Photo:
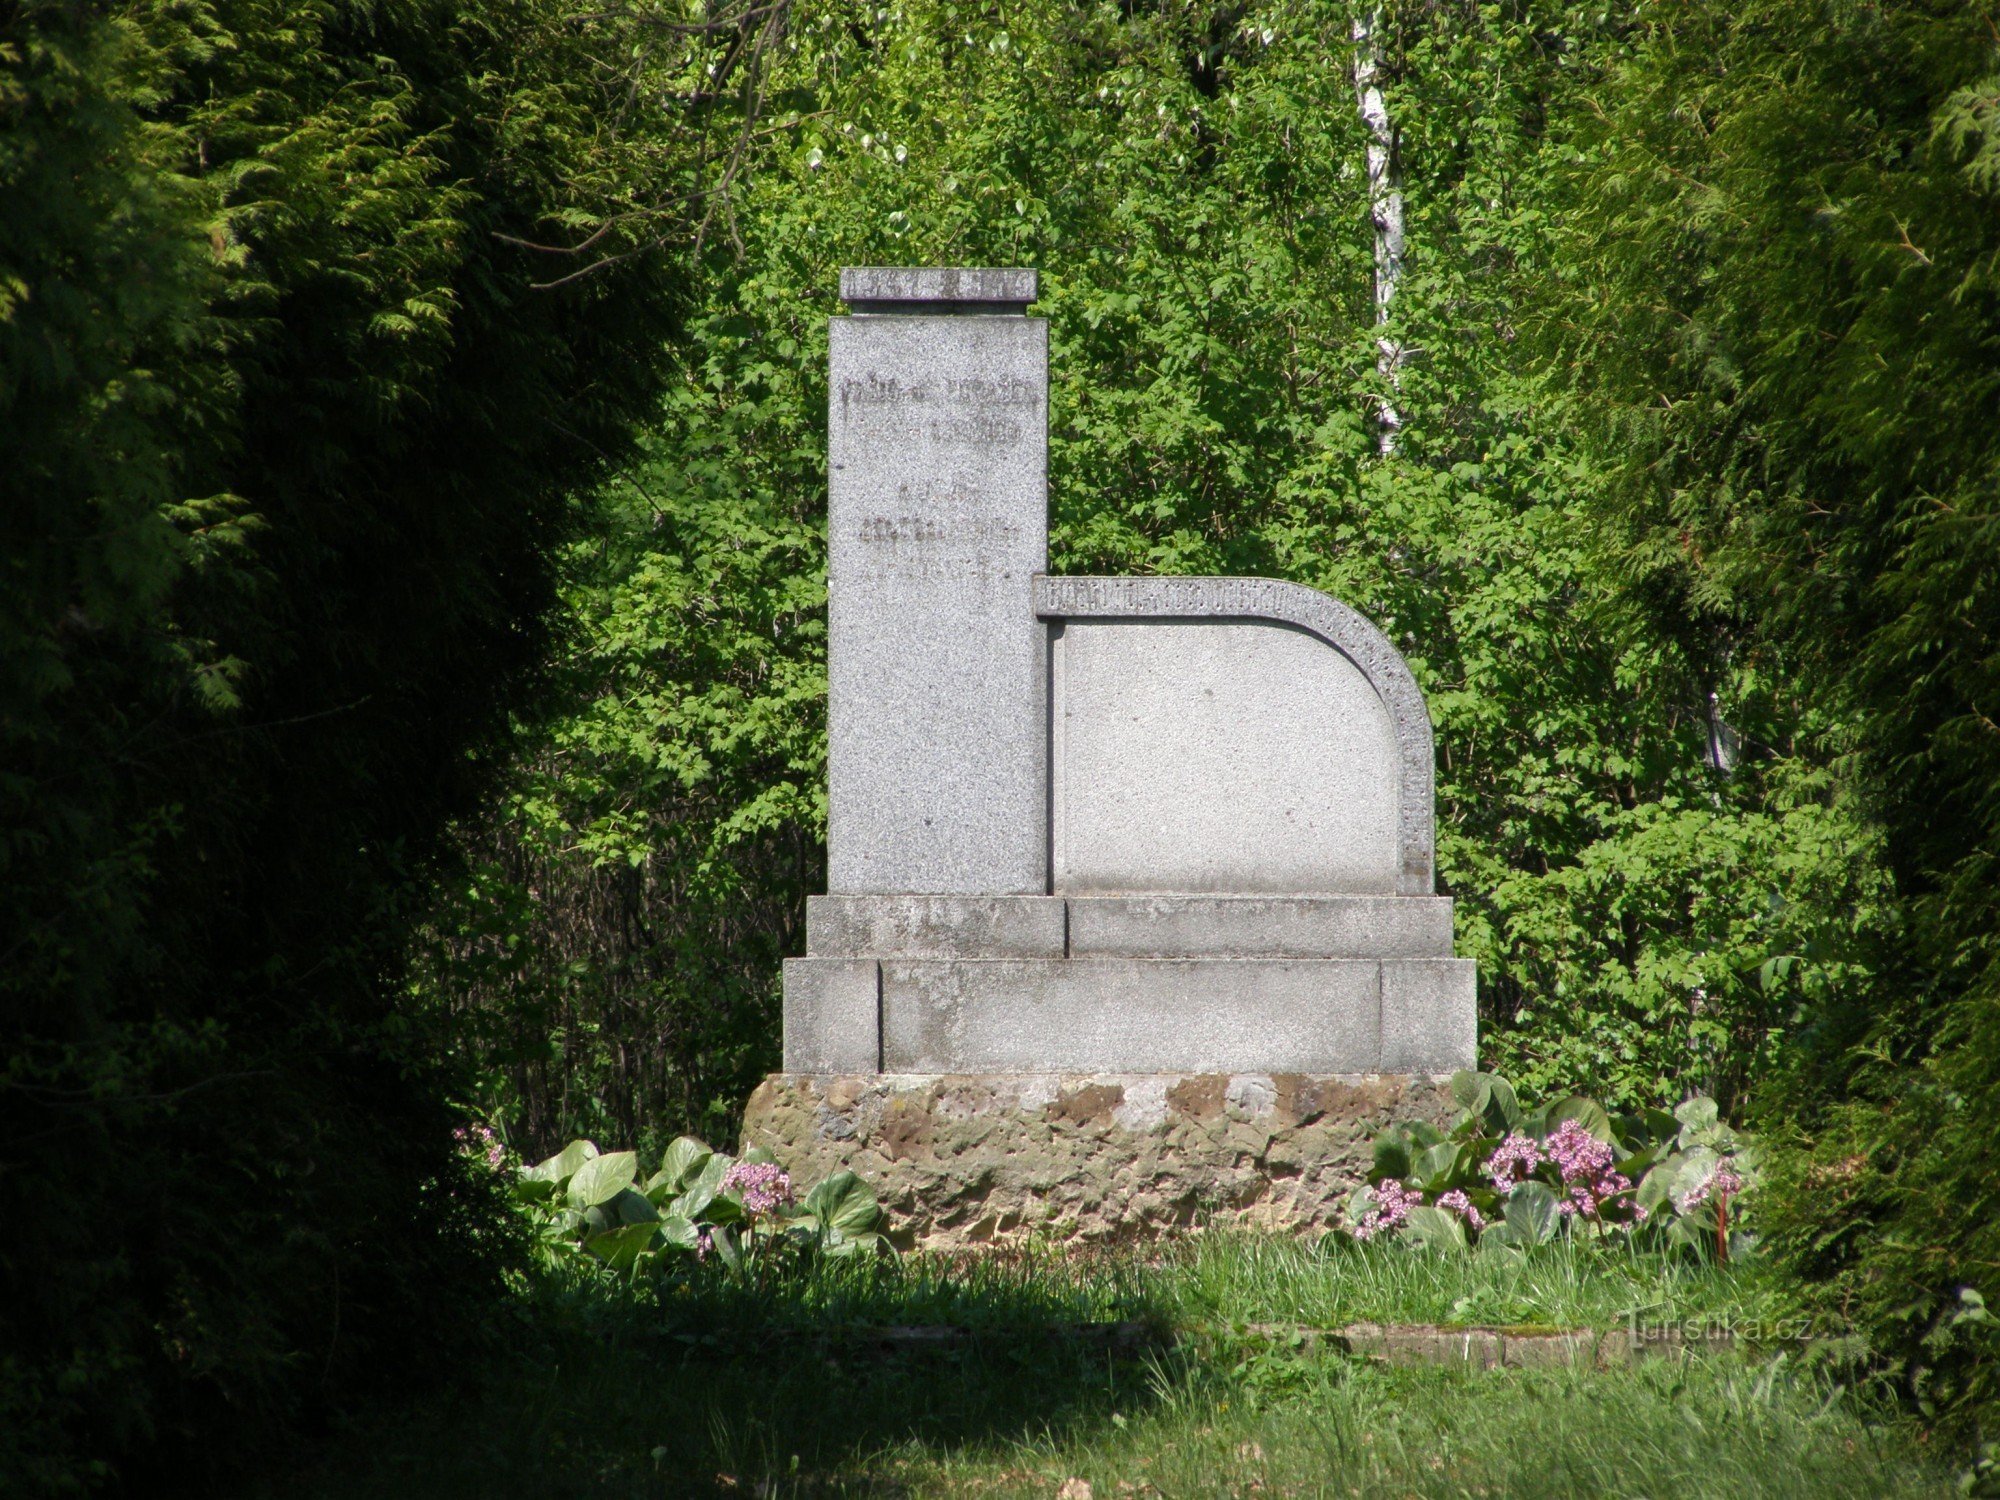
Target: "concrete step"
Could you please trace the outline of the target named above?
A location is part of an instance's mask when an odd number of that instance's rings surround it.
[[[808,897],[807,953],[815,957],[1010,959],[1053,958],[1450,958],[1452,951],[1452,903],[1449,898],[1392,896],[1208,896],[1180,895],[975,897],[906,895],[831,895]]]
[[[785,962],[785,1069],[794,1073],[1000,1073],[1061,1071],[1441,1074],[1476,1065],[1475,964],[1452,958],[1162,958],[978,959],[809,957]]]

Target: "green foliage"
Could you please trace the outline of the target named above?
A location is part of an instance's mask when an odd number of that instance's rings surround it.
[[[1814,1045],[1769,1100],[1812,1156],[1780,1166],[1766,1204],[1779,1249],[1865,1326],[1923,1399],[1956,1421],[2000,1421],[2000,1347],[1960,1295],[1999,1293],[2000,948],[2000,798],[1999,574],[2000,382],[1999,48],[1991,4],[1747,4],[1640,13],[1571,130],[1576,169],[1550,326],[1552,361],[1574,369],[1580,414],[1613,481],[1604,492],[1609,551],[1628,588],[1665,618],[1726,639],[1745,669],[1799,683],[1818,717],[1841,721],[1846,779],[1878,822],[1896,896],[1862,972],[1832,992],[1814,1020]]]
[[[543,1163],[521,1169],[512,1187],[515,1200],[529,1209],[543,1264],[572,1266],[585,1257],[628,1280],[686,1274],[709,1260],[731,1275],[764,1278],[796,1270],[800,1261],[876,1253],[891,1248],[882,1228],[887,1220],[871,1189],[850,1171],[834,1172],[800,1198],[765,1153],[750,1152],[741,1163],[687,1136],[668,1146],[658,1170],[642,1183],[636,1152],[601,1154],[590,1140],[575,1141]]]
[[[519,1244],[499,1195],[453,1148],[452,1080],[397,1005],[409,883],[437,867],[439,824],[477,804],[510,703],[532,686],[572,484],[620,448],[658,390],[674,297],[664,261],[632,259],[560,290],[530,291],[546,266],[514,242],[613,214],[623,191],[672,197],[660,130],[643,151],[603,125],[591,36],[554,0],[30,4],[0,12],[0,782],[0,1171],[11,1205],[0,1261],[0,1489],[12,1494],[202,1483],[388,1379],[439,1374],[484,1315]],[[79,1214],[75,1164],[116,1174],[122,1189]],[[629,250],[642,238],[609,222],[610,243]]]

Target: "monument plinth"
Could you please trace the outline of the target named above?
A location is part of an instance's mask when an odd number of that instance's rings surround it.
[[[1432,730],[1419,688],[1392,643],[1346,604],[1274,579],[1053,577],[1046,569],[1047,335],[1027,270],[857,269],[841,275],[850,315],[831,320],[829,412],[829,894],[809,899],[807,954],[784,965],[784,1073],[765,1082],[746,1115],[745,1137],[810,1170],[854,1164],[922,1236],[964,1239],[1038,1224],[1123,1235],[1209,1213],[1301,1224],[1321,1222],[1366,1168],[1366,1137],[1390,1116],[1443,1108],[1437,1080],[1476,1061],[1475,972],[1452,954],[1451,902],[1434,894]]]

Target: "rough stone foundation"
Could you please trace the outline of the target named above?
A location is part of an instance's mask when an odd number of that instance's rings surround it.
[[[1405,1075],[1206,1074],[770,1075],[746,1106],[742,1145],[765,1147],[796,1177],[810,1181],[847,1166],[869,1181],[891,1214],[897,1242],[949,1249],[1034,1233],[1066,1241],[1136,1240],[1195,1226],[1312,1230],[1331,1226],[1346,1195],[1366,1177],[1374,1137],[1393,1121],[1424,1118],[1443,1124],[1456,1110],[1445,1079]]]

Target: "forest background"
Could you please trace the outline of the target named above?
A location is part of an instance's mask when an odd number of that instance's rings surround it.
[[[1912,1396],[1967,1438],[2000,1406],[2000,1343],[1964,1289],[2000,1295],[2000,883],[2000,308],[2000,34],[1993,5],[1410,3],[579,6],[561,1],[0,5],[0,566],[0,956],[0,1166],[14,1211],[0,1254],[0,1476],[49,1491],[257,1460],[395,1367],[420,1380],[468,1347],[515,1251],[505,1218],[451,1133],[485,1119],[530,1155],[580,1132],[650,1148],[686,1128],[721,1136],[777,1051],[777,978],[823,861],[825,325],[844,264],[1037,265],[1051,329],[1052,567],[1067,571],[1276,574],[1326,589],[1370,615],[1410,656],[1439,730],[1439,874],[1481,975],[1483,1061],[1526,1086],[1638,1104],[1711,1090],[1779,1146],[1762,1216],[1774,1252],[1861,1327]],[[1408,250],[1380,325],[1376,224],[1355,61],[1377,48]]]

